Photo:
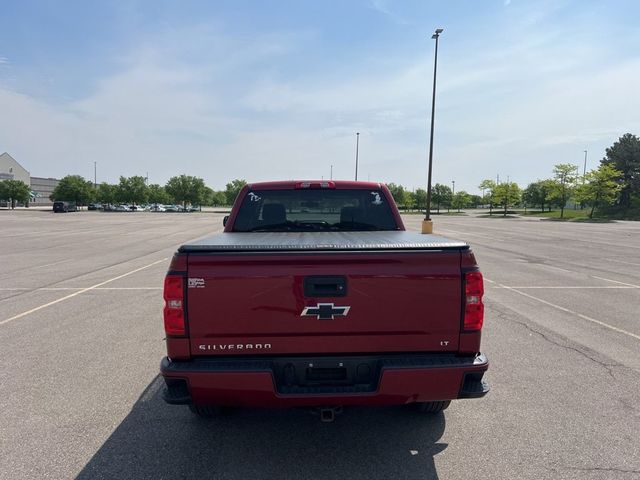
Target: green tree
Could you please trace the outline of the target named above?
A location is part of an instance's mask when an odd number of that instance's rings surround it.
[[[437,213],[439,213],[440,207],[442,205],[450,205],[451,201],[452,193],[451,187],[437,183],[432,187],[432,202],[436,204]]]
[[[85,205],[92,201],[95,193],[93,182],[85,180],[81,175],[69,175],[62,178],[51,194],[50,199],[54,201],[72,201],[79,205]]]
[[[397,185],[394,183],[388,183],[387,186],[392,195],[395,202],[398,207],[404,205],[405,201],[405,189],[401,185]]]
[[[571,164],[556,164],[553,171],[554,176],[551,193],[550,191],[551,200],[555,200],[559,206],[561,210],[560,218],[563,218],[564,210],[569,199],[575,187],[578,176],[577,167]]]
[[[171,203],[171,197],[166,191],[164,187],[157,184],[152,184],[148,186],[148,199],[149,203],[154,204],[167,204]]]
[[[226,196],[224,191],[214,191],[212,197],[212,203],[210,203],[214,206],[221,206],[226,204]]]
[[[148,188],[146,184],[145,177],[139,176],[125,177],[121,176],[117,188],[117,199],[122,202],[135,204],[146,203],[148,198]]]
[[[103,204],[112,204],[116,202],[117,198],[117,186],[102,182],[97,188],[95,195],[95,199],[99,202]]]
[[[213,197],[215,193],[210,187],[206,186],[204,188],[202,205],[211,206],[213,206]]]
[[[542,212],[545,212],[545,204],[547,204],[551,192],[553,188],[553,182],[549,180],[539,180],[530,184],[529,184],[522,194],[522,198],[525,203],[525,205],[540,206]]]
[[[480,195],[476,195],[470,194],[469,197],[469,202],[468,207],[478,208],[479,205],[483,204],[483,200],[481,196]]]
[[[415,203],[415,195],[412,191],[405,190],[403,197],[403,203],[405,210],[405,211],[414,209]]]
[[[419,188],[415,191],[414,195],[415,207],[419,210],[426,208],[427,192],[426,190]]]
[[[606,155],[600,163],[610,165],[622,173],[621,178],[621,187],[619,204],[624,208],[629,208],[631,205],[631,200],[632,196],[640,196],[640,140],[637,136],[627,133],[621,137],[610,147],[606,149]]]
[[[226,195],[226,205],[233,205],[234,202],[241,190],[247,183],[244,179],[236,179],[226,184],[225,197]]]
[[[521,188],[514,182],[503,182],[495,186],[492,196],[496,203],[504,208],[503,212],[503,216],[506,216],[509,207],[519,203],[521,196]]]
[[[205,188],[204,180],[201,178],[185,175],[171,177],[165,187],[166,192],[178,203],[182,203],[186,210],[187,204],[196,205],[202,205],[206,191]]]
[[[459,213],[462,208],[466,208],[470,200],[470,195],[465,191],[459,191],[453,196],[452,201],[452,208],[456,208]]]
[[[597,170],[593,170],[587,173],[585,177],[585,183],[576,187],[576,199],[579,201],[591,206],[589,218],[593,217],[594,210],[601,207],[611,205],[617,200],[623,186],[619,181],[622,175],[621,171],[615,169],[612,164],[603,163]]]
[[[19,180],[8,179],[6,180],[0,181],[0,199],[9,201],[12,209],[16,207],[16,202],[22,202],[26,204],[29,200],[30,196],[30,189],[28,185]]]
[[[483,194],[483,204],[489,203],[490,209],[490,215],[492,214],[493,202],[493,192],[496,186],[496,184],[493,180],[489,179],[485,179],[479,184],[478,188],[482,190]]]

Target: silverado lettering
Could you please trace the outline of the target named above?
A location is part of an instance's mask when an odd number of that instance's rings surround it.
[[[225,406],[279,407],[413,404],[420,410],[433,413],[446,409],[452,399],[483,397],[489,390],[483,379],[489,362],[479,349],[484,318],[483,279],[469,244],[439,236],[407,232],[387,186],[370,182],[322,181],[292,181],[249,184],[240,191],[229,216],[225,217],[223,233],[182,245],[173,257],[164,284],[164,323],[168,355],[161,361],[161,373],[165,381],[164,399],[171,404],[186,404],[195,414],[208,415]]]
[[[264,344],[202,344],[198,346],[199,350],[230,350],[235,348],[236,350],[271,349],[271,344],[266,343]]]

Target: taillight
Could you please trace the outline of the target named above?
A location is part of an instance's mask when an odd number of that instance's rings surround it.
[[[185,335],[184,300],[184,281],[182,276],[169,275],[165,277],[164,286],[164,298],[165,302],[164,311],[164,322],[166,334],[172,336],[181,336]]]
[[[481,329],[483,325],[484,313],[484,307],[482,299],[484,293],[483,278],[481,272],[465,272],[465,303],[464,326],[464,331],[476,331]]]

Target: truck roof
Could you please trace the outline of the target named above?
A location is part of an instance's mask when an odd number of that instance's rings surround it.
[[[403,231],[383,231],[363,232],[229,232],[215,235],[187,243],[179,248],[179,252],[190,252],[239,251],[243,252],[286,251],[318,251],[407,250],[436,250],[465,249],[470,247],[467,243],[435,235],[426,235],[415,232]]]
[[[293,190],[303,184],[321,185],[324,184],[330,188],[341,189],[361,189],[365,190],[372,189],[379,189],[382,184],[378,182],[350,181],[337,180],[294,180],[282,181],[260,182],[247,184],[251,190]]]

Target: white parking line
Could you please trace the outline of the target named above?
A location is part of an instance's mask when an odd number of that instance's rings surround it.
[[[610,258],[607,260],[628,265],[640,266],[640,263],[635,263],[627,261],[624,261],[612,258]]]
[[[618,284],[636,288],[640,288],[640,286],[639,285],[631,284],[601,277],[597,276],[591,275],[592,278],[595,278],[601,280]]]
[[[536,264],[539,266],[568,273],[577,273],[566,269],[550,265],[544,264]]]
[[[462,232],[455,230],[454,230],[447,228],[441,228],[437,230],[440,231],[449,232],[462,236],[475,236],[495,241],[502,241],[502,239],[495,238],[491,236],[484,234],[469,232]]]
[[[15,288],[0,288],[0,291],[28,291],[32,292],[41,291],[73,291],[84,290],[86,287],[45,287],[34,289],[23,287],[21,288],[17,287]],[[164,287],[96,287],[91,290],[162,290]],[[615,287],[609,287],[612,288],[617,288]]]
[[[72,259],[68,259],[64,260],[39,266],[31,267],[33,269],[38,269],[53,266],[68,262],[74,260]]]
[[[168,258],[164,258],[147,265],[99,283],[92,286],[77,291],[66,296],[32,309],[9,318],[2,321],[0,321],[0,325],[3,325],[26,316],[33,313],[71,298],[91,290],[97,289],[97,288],[114,281],[125,277],[158,264],[166,261]]]
[[[640,286],[494,286],[491,288],[516,289],[635,289],[640,288]]]
[[[571,314],[580,318],[617,332],[634,338],[640,340],[640,335],[635,334],[633,333],[587,316],[566,308],[544,300],[511,287],[506,286],[499,284],[501,287],[519,294],[526,297],[567,313]]]

